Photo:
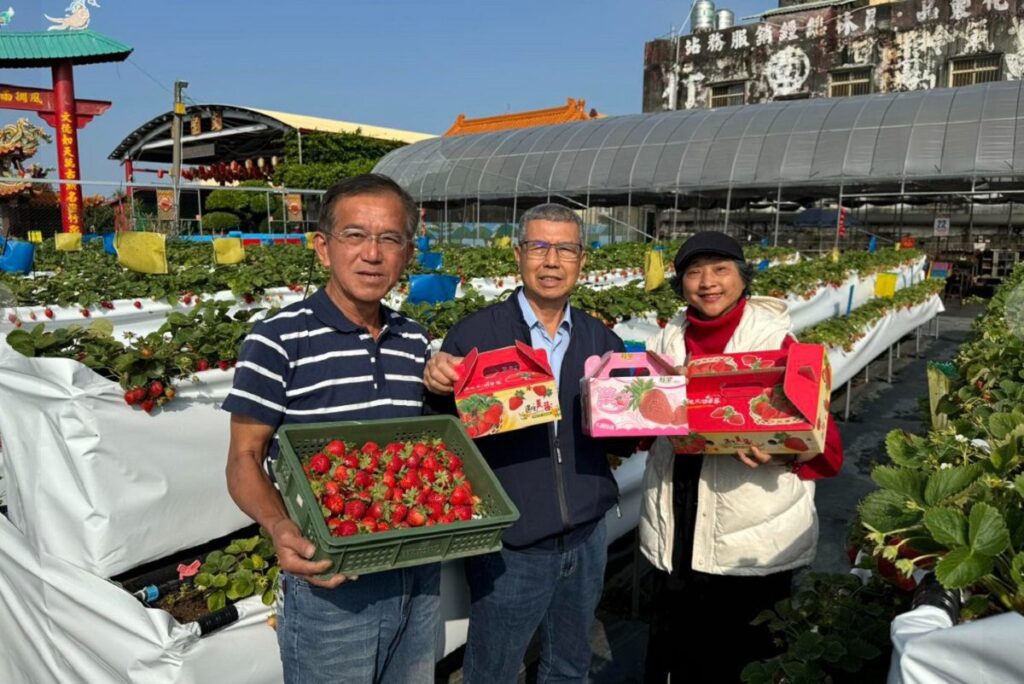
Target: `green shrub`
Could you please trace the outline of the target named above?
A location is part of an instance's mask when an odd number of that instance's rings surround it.
[[[202,223],[204,231],[217,232],[223,232],[240,229],[241,224],[241,219],[237,216],[231,213],[218,211],[203,215]]]

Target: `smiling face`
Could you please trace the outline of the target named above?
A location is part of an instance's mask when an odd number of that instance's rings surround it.
[[[745,285],[736,262],[730,258],[712,255],[693,258],[686,266],[681,279],[683,295],[686,302],[695,309],[700,318],[707,319],[717,318],[735,307],[742,296]]]
[[[543,256],[535,255],[521,243],[514,252],[527,299],[548,307],[563,308],[586,262],[585,252],[572,261],[559,256],[559,250],[552,247]],[[526,224],[521,242],[543,241],[555,245],[562,243],[581,245],[580,231],[574,222],[533,219]]]
[[[371,239],[357,245],[347,244],[337,237],[345,231],[358,231],[375,236],[387,233],[405,234],[406,218],[402,202],[392,193],[355,195],[342,198],[335,203],[330,237],[318,231],[314,239],[315,250],[322,264],[330,273],[326,291],[347,316],[353,319],[353,314],[376,311],[382,298],[394,287],[413,254],[411,242],[396,250]]]

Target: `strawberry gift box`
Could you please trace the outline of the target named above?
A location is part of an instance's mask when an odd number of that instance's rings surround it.
[[[607,353],[602,356],[590,356],[585,363],[585,375],[581,382],[582,427],[585,433],[595,437],[684,435],[688,434],[687,421],[687,380],[685,375],[676,369],[673,359],[648,351],[635,353]]]
[[[751,352],[739,354],[694,355],[687,364],[689,437],[672,439],[677,454],[696,453],[734,453],[738,450],[755,446],[767,453],[819,452],[823,450],[831,395],[831,368],[823,345],[795,343],[785,350]]]
[[[456,407],[469,437],[476,438],[559,420],[561,416],[556,383],[544,352],[517,340],[516,345],[484,352],[471,349],[457,369],[460,378],[455,385]]]

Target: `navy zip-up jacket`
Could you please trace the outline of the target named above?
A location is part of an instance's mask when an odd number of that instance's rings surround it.
[[[585,537],[617,501],[618,489],[607,460],[608,451],[622,451],[622,440],[596,440],[583,434],[581,424],[580,381],[584,374],[584,363],[589,356],[624,351],[623,341],[597,319],[573,307],[570,339],[562,365],[558,384],[561,418],[556,436],[551,424],[538,425],[477,439],[476,444],[522,516],[504,535],[504,543],[509,547],[570,548]],[[467,316],[450,329],[440,350],[461,357],[475,347],[481,352],[514,345],[516,339],[532,346],[530,333],[515,293],[505,300]],[[452,395],[441,396],[426,392],[430,408],[445,413],[456,413]]]

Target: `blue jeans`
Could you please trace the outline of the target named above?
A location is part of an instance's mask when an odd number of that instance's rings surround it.
[[[602,519],[588,537],[576,546],[562,551],[533,549],[516,551],[507,549],[466,560],[466,572],[472,600],[463,669],[464,684],[498,684],[515,683],[527,648],[535,632],[539,632],[541,647],[538,682],[587,682],[592,653],[588,634],[602,593],[607,557],[605,523]]]
[[[277,633],[286,684],[308,684],[332,682],[416,684],[433,682],[436,650],[440,624],[439,611],[440,564],[427,565],[366,575],[333,589],[320,589],[289,573],[282,576],[283,604],[278,604]]]

